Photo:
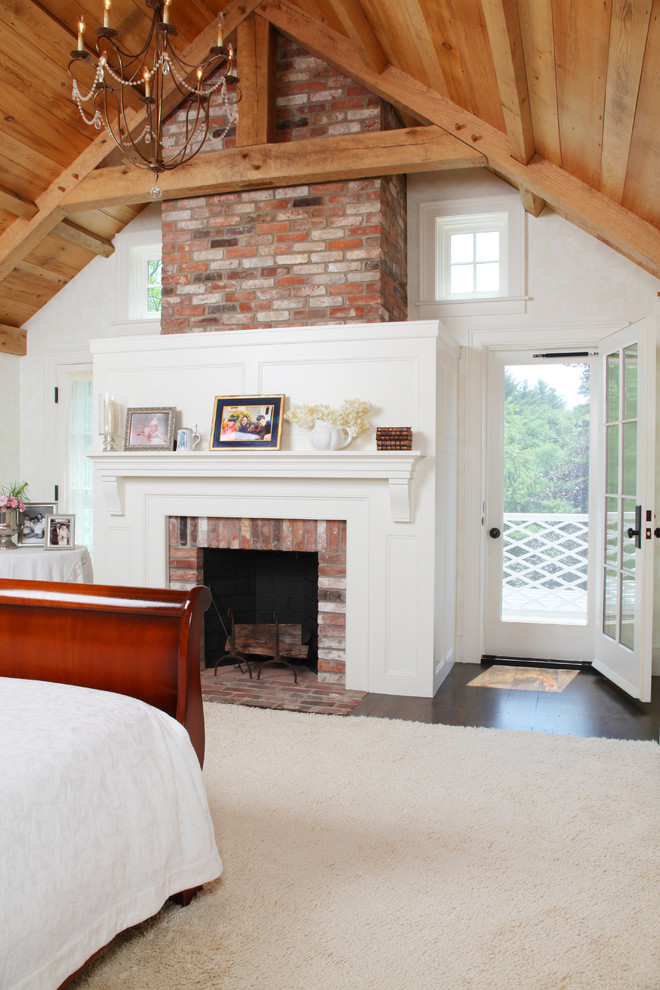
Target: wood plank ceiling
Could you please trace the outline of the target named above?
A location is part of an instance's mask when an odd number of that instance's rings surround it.
[[[484,166],[518,188],[526,209],[537,216],[545,206],[597,237],[656,276],[660,274],[660,0],[185,0],[172,0],[171,17],[190,62],[200,61],[215,41],[218,14],[223,10],[226,30],[237,48],[242,94],[236,148],[204,153],[160,180],[165,197],[189,196],[203,191],[291,184],[312,179]],[[0,5],[0,288],[0,351],[26,353],[25,322],[96,255],[110,255],[113,236],[150,202],[148,174],[118,163],[109,136],[88,129],[70,98],[69,53],[76,45],[77,20],[84,14],[89,39],[102,21],[103,0],[4,0]],[[269,34],[278,30],[396,106],[403,124],[400,131],[309,140],[305,154],[285,143],[273,143],[273,102],[267,86]],[[145,0],[112,0],[112,21],[129,48],[138,48],[148,24]]]

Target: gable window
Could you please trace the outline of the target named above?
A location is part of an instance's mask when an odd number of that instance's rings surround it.
[[[420,255],[418,316],[425,317],[465,316],[525,312],[525,261],[524,212],[518,194],[421,203],[419,217]]]
[[[508,295],[508,216],[505,212],[478,216],[436,217],[436,299],[440,300],[499,297]]]
[[[156,319],[160,317],[161,309],[161,279],[162,273],[161,244],[133,246],[129,247],[129,318],[135,320]]]
[[[117,274],[116,311],[116,325],[123,325],[121,332],[134,333],[158,333],[160,327],[162,288],[162,239],[160,207],[155,204],[148,207],[130,224],[116,236],[116,268]]]

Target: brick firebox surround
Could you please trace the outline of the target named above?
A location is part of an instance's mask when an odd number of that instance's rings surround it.
[[[169,517],[169,585],[174,588],[189,587],[204,583],[203,552],[205,548],[252,550],[305,551],[318,553],[318,682],[345,684],[346,596],[346,522],[341,520],[258,519],[179,517]]]
[[[235,192],[168,201],[162,204],[163,278],[161,330],[163,334],[255,328],[394,321],[407,319],[406,182],[402,175]],[[277,142],[297,142],[303,156],[305,139],[386,129],[399,125],[390,106],[279,34],[276,41]],[[210,137],[206,150],[236,145],[233,128],[225,136]],[[225,121],[218,119],[212,133],[222,136]],[[171,132],[182,126],[175,115],[168,124]],[[236,61],[240,76],[240,50]]]

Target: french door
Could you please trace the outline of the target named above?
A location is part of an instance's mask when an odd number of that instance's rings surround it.
[[[590,356],[566,360],[535,357],[530,351],[509,353],[495,352],[489,355],[488,386],[487,510],[484,517],[487,534],[487,573],[485,647],[488,654],[517,658],[592,660],[593,654],[595,547],[592,519],[594,504],[591,457],[593,370]]]
[[[595,667],[632,696],[644,701],[651,700],[653,600],[653,545],[660,532],[655,527],[653,504],[655,483],[655,340],[643,320],[601,341],[604,400],[599,433],[604,483],[600,495],[599,518],[601,539],[598,623],[595,630]]]
[[[520,352],[490,354],[488,373],[488,405],[487,494],[484,521],[487,548],[485,630],[485,653],[510,657],[592,661],[596,668],[633,696],[646,700],[650,698],[653,595],[653,543],[660,530],[655,529],[653,506],[654,482],[655,346],[644,321],[601,340],[597,355],[543,358]]]

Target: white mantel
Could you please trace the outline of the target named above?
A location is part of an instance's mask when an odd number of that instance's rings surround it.
[[[412,482],[417,463],[424,455],[419,451],[248,451],[238,452],[151,452],[147,454],[118,452],[89,455],[96,466],[96,476],[108,512],[113,516],[124,515],[122,480],[126,478],[186,478],[209,479],[249,478],[270,479],[290,478],[323,480],[358,479],[387,482],[391,518],[393,522],[410,523],[412,518]]]
[[[113,393],[125,408],[175,406],[179,411],[177,426],[198,426],[207,447],[215,396],[285,394],[285,410],[293,403],[338,403],[356,396],[371,403],[373,425],[411,426],[415,451],[376,451],[373,429],[342,451],[313,451],[308,432],[285,423],[280,451],[100,452],[100,438],[93,454],[95,502],[95,572],[98,582],[155,586],[167,585],[170,517],[346,520],[346,682],[348,688],[431,698],[454,661],[457,408],[456,401],[458,351],[436,321],[415,323],[351,325],[176,335],[92,342],[95,394]]]

